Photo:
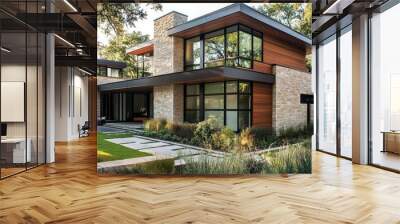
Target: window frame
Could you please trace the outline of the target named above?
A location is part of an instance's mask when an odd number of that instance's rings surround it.
[[[252,123],[253,115],[252,117],[253,107],[253,93],[252,95],[253,84],[251,81],[233,80],[226,80],[224,81],[208,82],[196,84],[184,84],[184,108],[183,106],[184,113],[184,122],[190,122],[187,118],[187,111],[197,111],[199,114],[199,122],[204,121],[205,119],[205,111],[222,111],[224,116],[223,122],[223,126],[226,127],[227,125],[227,112],[237,112],[236,124],[237,130],[232,130],[236,132],[240,132],[244,128],[240,128],[240,112],[249,112],[249,122],[248,127],[252,127]],[[224,102],[223,105],[224,105],[222,109],[205,109],[205,96],[218,96],[223,95]],[[205,94],[205,85],[213,83],[223,83],[223,93],[211,93]],[[196,109],[186,109],[186,101],[187,97],[192,97],[194,96],[198,96],[200,105],[198,110]],[[235,95],[237,104],[236,109],[231,109],[227,108],[227,97],[231,95]],[[247,109],[240,108],[240,96],[249,96],[249,108]],[[187,86],[191,85],[199,85],[199,90],[200,90],[199,94],[187,94]],[[236,87],[236,92],[227,92],[227,83],[235,81]],[[245,93],[240,93],[240,83],[248,83],[249,87],[249,91]]]
[[[184,68],[185,71],[189,71],[198,70],[206,68],[225,67],[235,67],[247,69],[254,69],[254,61],[259,62],[264,62],[264,42],[263,40],[264,34],[260,31],[240,23],[236,23],[228,26],[210,31],[202,34],[189,37],[184,39],[184,52],[183,56]],[[205,39],[206,41],[205,35],[220,31],[223,31],[224,43],[224,56],[223,61],[224,59],[223,65],[214,66],[206,67],[205,56]],[[199,38],[200,44],[200,63],[199,68],[193,69],[193,65],[194,66],[199,64],[186,64],[186,57],[187,41],[195,38]],[[237,38],[237,42],[236,57],[234,58],[227,58],[227,34],[228,36],[227,30],[232,27],[236,27]],[[247,33],[251,35],[251,57],[244,57],[240,56],[240,31]],[[254,58],[254,38],[256,37],[261,39],[261,57],[259,61]],[[250,60],[250,67],[240,66],[240,60]],[[228,65],[227,60],[236,60],[236,64],[235,62],[234,65]]]

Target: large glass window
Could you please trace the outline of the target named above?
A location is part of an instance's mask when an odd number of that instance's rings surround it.
[[[195,122],[212,117],[216,118],[218,122],[221,126],[225,125],[235,131],[249,127],[251,123],[251,112],[252,108],[251,99],[251,85],[249,82],[239,81],[226,81],[224,82],[220,82],[192,85],[185,85],[185,122]]]
[[[258,61],[263,61],[263,34],[243,25],[236,25],[230,26],[223,29],[185,40],[185,70],[189,71],[192,70],[203,68],[202,61],[204,61],[204,68],[223,66],[227,66],[248,68],[252,68],[253,64],[253,60]],[[204,53],[202,56],[202,49],[204,46]]]
[[[240,26],[239,37],[239,65],[240,67],[251,68],[252,58],[252,36],[249,29],[242,26]]]
[[[336,78],[337,74],[336,69],[336,36],[334,35],[319,45],[318,52],[318,124],[318,145],[319,149],[325,151],[336,154]]]
[[[150,54],[144,54],[140,55],[136,55],[136,69],[137,77],[135,78],[147,77],[151,75],[152,73],[151,69],[152,67],[152,61],[151,59],[152,55]]]
[[[225,53],[225,45],[224,30],[220,30],[205,35],[205,39],[204,43],[205,47],[204,59],[206,68],[209,67],[223,66],[224,65]]]
[[[238,66],[238,26],[236,25],[226,29],[226,36],[227,34],[226,41],[227,48],[226,55],[226,65],[229,66]]]
[[[262,61],[263,57],[262,52],[263,54],[262,43],[262,33],[258,32],[253,30],[253,60],[258,61]]]
[[[341,31],[340,42],[340,123],[340,128],[341,144],[340,149],[341,155],[351,159],[352,155],[352,37],[351,26]]]
[[[400,3],[387,10],[379,14],[374,14],[371,19],[372,43],[371,65],[372,69],[370,82],[371,84],[370,106],[371,110],[371,126],[372,153],[371,155],[373,164],[397,170],[400,170],[400,83],[400,69],[398,55],[400,51],[400,34],[396,28],[400,19]]]
[[[185,69],[188,70],[193,70],[200,69],[200,52],[201,54],[200,45],[200,38],[198,37],[197,37],[190,39],[186,40],[185,53]]]
[[[195,123],[200,121],[200,87],[199,83],[194,85],[186,85],[185,88],[185,111],[184,113],[185,121],[192,123]]]

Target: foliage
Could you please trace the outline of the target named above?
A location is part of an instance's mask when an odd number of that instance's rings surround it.
[[[236,136],[234,132],[230,129],[226,127],[225,127],[220,131],[218,131],[212,134],[211,139],[211,148],[215,150],[226,151],[232,151],[233,148],[234,150],[236,143]]]
[[[210,117],[212,118],[208,118],[208,119],[198,123],[195,130],[194,135],[195,133],[195,138],[198,138],[199,142],[201,142],[202,143],[204,147],[211,148],[211,144],[212,134],[215,133],[220,130],[221,127],[220,126],[216,118]]]
[[[257,8],[257,10],[264,14],[293,29],[311,38],[312,9],[311,3],[268,3],[262,5]]]
[[[128,133],[123,133],[107,134],[99,132],[97,135],[97,158],[98,162],[117,160],[131,158],[141,157],[150,155],[150,154],[129,148],[126,147],[122,145],[116,144],[113,143],[106,140],[107,139],[118,138],[124,138],[133,136],[132,134]]]
[[[303,144],[292,145],[276,152],[271,152],[264,154],[265,158],[269,163],[268,169],[263,172],[270,173],[311,173],[312,166],[311,147],[307,142]]]
[[[106,173],[125,174],[129,174],[150,175],[167,175],[174,174],[175,169],[174,166],[174,159],[164,159],[162,160],[156,160],[149,162],[134,165],[124,166],[113,168],[109,168],[106,170],[101,170],[100,172]]]
[[[276,132],[269,128],[250,128],[251,132],[254,136],[255,140],[255,144],[257,148],[262,148],[266,149],[267,148],[278,147],[283,145],[299,143],[310,138],[313,132],[313,126],[302,125],[298,125],[298,126],[282,129]]]
[[[126,54],[126,50],[131,46],[134,46],[141,43],[145,42],[149,40],[149,35],[144,35],[140,32],[135,31],[128,34],[123,33],[110,40],[107,45],[103,47],[99,47],[99,53],[100,57],[105,59],[110,60],[125,62],[127,66],[124,70],[124,76],[132,78],[138,77],[136,66],[136,59],[132,55]]]
[[[233,154],[229,155],[226,155],[223,157],[218,158],[205,155],[200,156],[195,159],[191,157],[184,158],[185,163],[186,164],[178,169],[180,174],[185,175],[226,175],[249,174],[260,173],[264,168],[265,162],[258,162],[254,157],[248,156],[241,154]]]
[[[135,23],[147,17],[147,13],[145,7],[144,9],[144,4],[134,3],[99,3],[97,10],[97,19],[99,26],[107,35],[114,34],[118,36],[125,33],[125,29],[135,27]],[[162,8],[160,4],[156,4],[148,4],[145,6],[150,6],[152,10],[161,10]]]
[[[157,132],[166,130],[167,123],[166,119],[149,119],[144,122],[144,129],[148,131],[155,131]]]
[[[168,122],[166,126],[167,131],[181,138],[186,139],[190,139],[194,137],[194,133],[196,128],[196,125],[195,124],[185,123],[180,123],[176,124],[174,123]]]
[[[245,128],[247,129],[242,130],[238,138],[238,148],[240,151],[247,152],[255,150],[255,143],[254,136],[251,132],[251,129],[249,128]]]

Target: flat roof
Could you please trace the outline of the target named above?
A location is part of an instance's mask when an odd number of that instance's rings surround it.
[[[112,68],[122,69],[128,66],[125,64],[127,63],[123,62],[110,60],[104,59],[97,59],[97,66],[102,66]]]
[[[265,15],[253,8],[246,5],[242,3],[236,3],[215,11],[194,19],[187,22],[174,27],[168,30],[168,35],[173,35],[181,32],[215,20],[220,19],[229,15],[240,12],[273,28],[291,36],[309,45],[313,44],[310,38],[300,33],[277,21]]]
[[[137,79],[123,81],[99,85],[99,91],[107,91],[126,90],[138,88],[149,87],[161,85],[174,84],[193,83],[197,83],[210,81],[225,80],[243,80],[250,81],[273,84],[275,81],[275,76],[271,74],[260,73],[246,69],[239,68],[225,67],[219,67],[215,68],[211,68],[203,69],[192,71],[187,71],[154,76],[145,77]]]

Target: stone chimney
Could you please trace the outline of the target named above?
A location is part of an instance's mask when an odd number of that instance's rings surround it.
[[[163,74],[183,71],[183,60],[184,42],[182,38],[168,36],[168,29],[184,23],[187,21],[187,15],[186,15],[173,11],[155,20],[154,21],[154,54],[153,58],[154,66],[154,75],[159,75]]]

